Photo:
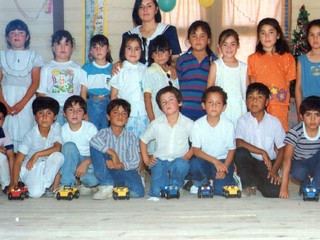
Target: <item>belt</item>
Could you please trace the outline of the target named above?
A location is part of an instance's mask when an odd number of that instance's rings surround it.
[[[87,99],[91,98],[95,100],[106,100],[107,99],[107,95],[87,95]]]

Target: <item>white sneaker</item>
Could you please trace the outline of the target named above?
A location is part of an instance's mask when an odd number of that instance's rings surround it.
[[[107,186],[99,186],[99,191],[93,195],[93,199],[98,200],[104,200],[108,198],[112,198],[113,188],[113,186],[109,186],[111,185]]]
[[[190,189],[190,193],[195,194],[199,193],[198,192],[198,187],[197,187],[194,185],[192,185]]]
[[[92,191],[92,188],[85,187],[83,184],[78,187],[78,188],[81,196],[88,195],[90,195]]]

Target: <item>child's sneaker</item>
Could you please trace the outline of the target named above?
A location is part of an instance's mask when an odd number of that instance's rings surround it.
[[[53,198],[54,196],[54,194],[52,190],[50,189],[52,188],[47,188],[46,187],[45,192],[42,196],[42,197],[47,198]]]
[[[108,198],[112,198],[113,188],[113,186],[99,186],[99,191],[93,195],[93,199],[98,200],[104,200]]]
[[[190,193],[195,194],[199,193],[198,192],[198,187],[197,187],[194,185],[192,185],[190,189]]]

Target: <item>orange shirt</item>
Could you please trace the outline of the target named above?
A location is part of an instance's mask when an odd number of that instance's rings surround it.
[[[271,93],[270,104],[285,105],[289,105],[290,94],[289,89],[289,82],[296,79],[296,65],[294,57],[290,53],[286,53],[282,55],[276,54],[267,54],[253,53],[248,58],[248,75],[254,78],[255,81],[267,85]]]

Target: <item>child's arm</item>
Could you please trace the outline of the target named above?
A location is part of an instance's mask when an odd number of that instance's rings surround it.
[[[183,157],[184,159],[188,160],[192,159],[191,158],[194,154],[194,149],[192,146],[188,151]]]
[[[290,197],[288,189],[289,179],[289,175],[291,167],[291,160],[293,155],[294,149],[294,148],[292,145],[288,144],[286,144],[284,148],[284,156],[282,172],[282,181],[279,196],[281,198],[288,198]]]
[[[207,88],[213,86],[215,86],[216,76],[216,66],[215,62],[213,62],[210,67],[208,78],[207,83]]]
[[[237,137],[236,142],[236,144],[237,148],[242,147],[248,149],[248,151],[252,153],[259,154],[261,155],[266,166],[269,171],[272,169],[272,164],[270,158],[265,150],[259,148],[254,146],[254,145],[248,143],[242,139],[238,139]]]
[[[11,114],[12,110],[11,106],[9,106],[7,102],[5,100],[3,94],[2,88],[2,84],[1,84],[3,76],[2,69],[0,69],[0,102],[1,102],[5,105],[7,109],[7,113],[10,114]]]
[[[40,78],[40,67],[34,67],[32,70],[31,77],[32,81],[24,97],[17,103],[13,106],[12,107],[13,112],[14,110],[14,115],[18,114],[24,107],[35,94],[39,86]]]
[[[20,170],[21,172],[21,166],[25,157],[25,155],[20,152],[18,152],[18,153],[13,166],[13,175],[11,179],[11,182],[9,188],[10,189],[17,185],[18,185]]]
[[[278,184],[278,186],[281,182],[281,178],[279,176],[278,172],[283,162],[284,156],[285,147],[283,147],[279,149],[278,148],[277,155],[274,165],[273,165],[271,170],[268,175],[268,178],[271,178],[271,183]]]
[[[55,142],[53,146],[47,149],[45,149],[41,151],[36,152],[29,160],[27,164],[26,163],[26,168],[29,170],[31,170],[35,162],[41,157],[49,156],[51,154],[55,152],[60,152],[62,147],[62,144],[58,142]]]
[[[216,158],[209,155],[204,152],[199,148],[195,147],[193,147],[194,149],[194,154],[195,156],[203,159],[211,163],[216,167],[218,173],[219,172],[228,172],[228,169],[225,164]]]
[[[156,159],[152,156],[149,156],[147,150],[147,144],[145,144],[141,139],[140,141],[140,150],[142,157],[143,162],[144,160],[145,165],[149,167],[154,165],[156,163]]]
[[[299,109],[302,101],[302,96],[301,79],[301,64],[299,60],[297,63],[297,73],[295,89],[295,94],[296,110],[298,117],[299,121],[301,121],[300,113]]]
[[[81,84],[81,88],[80,95],[86,102],[87,94],[87,87]]]
[[[145,92],[144,95],[145,109],[146,107],[147,114],[150,121],[150,122],[154,120],[155,118],[152,106],[151,97],[152,96],[151,93],[147,92]]]
[[[106,164],[109,169],[123,169],[125,168],[124,164],[120,161],[117,153],[113,150],[112,149],[108,149],[107,152],[111,157],[111,162],[110,160],[106,160]]]
[[[110,101],[111,100],[117,99],[118,93],[118,89],[117,89],[113,87],[111,87]]]

